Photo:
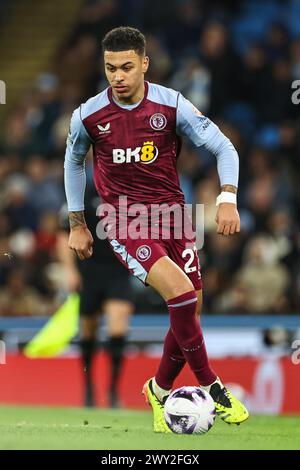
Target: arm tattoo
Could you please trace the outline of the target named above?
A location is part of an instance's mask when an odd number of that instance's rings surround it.
[[[70,228],[72,229],[78,227],[86,227],[86,224],[84,215],[84,211],[78,211],[74,212],[69,212],[69,216]]]
[[[225,185],[221,186],[221,191],[224,191],[234,193],[236,194],[237,192],[237,188],[235,186],[231,185]]]

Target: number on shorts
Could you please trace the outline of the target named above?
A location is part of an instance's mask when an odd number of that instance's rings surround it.
[[[188,257],[189,255],[189,258],[185,264],[184,267],[184,271],[187,273],[195,272],[197,269],[197,267],[195,266],[191,267],[191,265],[193,262],[195,258],[195,251],[189,247],[182,252],[182,256],[184,259]]]

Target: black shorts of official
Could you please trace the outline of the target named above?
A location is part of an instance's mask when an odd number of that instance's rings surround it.
[[[80,294],[80,315],[93,315],[99,312],[102,312],[102,303],[108,300],[116,300],[133,301],[132,289],[130,283],[129,276],[130,276],[126,269],[121,265],[117,267],[93,262],[90,262],[93,260],[85,260],[81,265],[80,270],[82,277],[82,288]]]

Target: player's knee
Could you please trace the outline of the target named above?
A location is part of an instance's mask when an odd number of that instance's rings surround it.
[[[190,292],[194,292],[196,296],[196,293],[192,282],[187,275],[183,272],[182,271],[179,273],[175,271],[174,276],[169,276],[166,280],[166,284],[168,292],[168,298],[167,300],[178,297],[182,295]]]
[[[192,292],[190,293],[194,292],[196,297],[196,292],[192,283],[189,279],[190,278],[186,278],[182,283],[175,284],[172,286],[170,286],[170,294],[169,298],[175,298],[187,293]]]

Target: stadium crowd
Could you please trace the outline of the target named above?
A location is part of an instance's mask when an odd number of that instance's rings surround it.
[[[295,20],[300,14],[300,2],[293,0],[242,1],[158,0],[96,0],[86,2],[79,17],[79,21],[47,70],[36,78],[34,85],[9,114],[0,141],[0,315],[47,315],[53,312],[64,293],[64,274],[57,260],[56,238],[59,227],[59,211],[65,200],[63,185],[63,164],[66,137],[71,113],[79,104],[106,87],[101,58],[100,40],[110,28],[124,24],[138,27],[145,33],[151,64],[147,79],[179,90],[199,109],[215,121],[234,144],[240,156],[239,206],[242,230],[240,236],[222,237],[216,233],[215,214],[215,199],[219,192],[215,158],[185,141],[178,166],[187,203],[196,202],[205,204],[205,242],[200,254],[204,284],[204,311],[208,313],[295,313],[300,311],[300,168],[298,162],[300,147],[300,106],[292,103],[292,82],[300,78],[300,22]],[[137,312],[160,312],[165,308],[157,295],[133,280],[136,296]],[[88,184],[92,184],[91,163],[87,165]]]

